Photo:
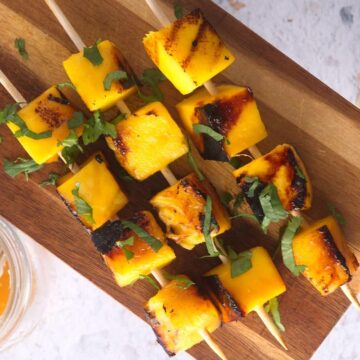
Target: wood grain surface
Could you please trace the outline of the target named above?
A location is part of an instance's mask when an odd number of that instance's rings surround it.
[[[347,220],[345,234],[353,250],[360,255],[360,215],[357,211],[360,195],[358,180],[360,176],[360,112],[352,105],[225,12],[208,0],[182,2],[187,10],[200,7],[236,55],[236,63],[214,79],[216,83],[233,83],[250,86],[253,90],[270,136],[258,145],[263,152],[267,151],[279,143],[288,142],[297,148],[308,169],[314,185],[314,203],[309,215],[313,218],[327,215],[326,202],[332,202],[342,211]],[[123,289],[117,287],[82,227],[69,213],[53,190],[37,185],[51,171],[65,171],[62,164],[53,164],[32,175],[28,183],[21,176],[12,180],[0,169],[0,213],[72,267],[143,319],[143,303],[156,292],[147,282],[139,281],[133,286]],[[339,291],[323,299],[303,277],[295,278],[283,267],[279,258],[277,262],[289,290],[280,298],[281,313],[286,330],[285,339],[289,347],[288,353],[282,350],[253,313],[239,323],[226,324],[214,334],[230,359],[308,359],[317,348],[348,306],[348,301]],[[0,0],[0,67],[29,101],[54,83],[67,81],[61,62],[76,50],[43,1]],[[118,45],[137,73],[153,65],[146,55],[141,40],[146,32],[158,26],[156,18],[151,14],[144,1],[122,0],[84,1],[58,0],[59,4],[87,44],[93,43],[97,38],[110,39]],[[224,238],[232,242],[239,251],[260,243],[272,252],[275,247],[278,229],[274,226],[266,237],[256,227],[246,221],[236,220]],[[218,263],[217,259],[198,259],[206,252],[203,245],[190,252],[174,245],[177,257],[168,271],[188,273],[196,279],[204,272]],[[142,183],[125,183],[119,178],[131,201],[120,215],[130,214],[134,209],[150,208],[146,201],[158,191],[167,186],[160,174]],[[201,167],[220,193],[236,187],[228,166],[202,160],[197,156]],[[5,138],[0,147],[0,162],[26,155],[24,151],[5,126],[0,128],[0,135]],[[168,82],[162,87],[166,94],[165,103],[176,119],[174,105],[183,98]],[[101,141],[87,151],[86,157],[95,148],[101,148],[110,162],[114,175],[119,174],[119,168],[110,150]],[[217,359],[204,343],[192,348],[190,353],[199,359]],[[14,46],[14,39],[21,36],[26,39],[29,61],[22,60]],[[170,165],[177,176],[185,175],[190,171],[185,158]],[[2,87],[0,93],[0,107],[13,101]],[[126,101],[133,111],[142,104],[134,97]],[[171,15],[173,1],[163,1],[164,9]],[[78,96],[68,93],[69,97],[80,106]],[[353,282],[359,289],[359,279],[355,278]]]

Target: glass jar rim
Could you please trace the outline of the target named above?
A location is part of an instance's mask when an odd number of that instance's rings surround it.
[[[33,284],[32,283],[32,270],[30,261],[26,249],[8,222],[4,217],[0,216],[0,249],[3,251],[9,266],[10,278],[10,290],[8,302],[4,312],[0,317],[0,349],[5,341],[15,330],[19,324],[29,305],[30,304]]]

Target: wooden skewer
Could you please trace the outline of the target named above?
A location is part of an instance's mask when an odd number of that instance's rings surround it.
[[[45,1],[68,35],[75,45],[79,51],[82,51],[85,45],[81,38],[54,0],[45,0]],[[224,354],[219,345],[211,336],[206,330],[202,330],[201,335],[206,342],[213,351],[220,356],[220,359],[227,360]],[[166,167],[160,171],[171,186],[177,182],[176,177],[168,167]],[[162,286],[166,285],[167,281],[163,274],[158,268],[157,270],[153,270],[152,274],[156,279],[159,283]],[[124,101],[120,100],[116,105],[121,112],[127,115],[131,114],[130,110],[127,106]],[[164,13],[163,15],[163,19],[167,19]]]

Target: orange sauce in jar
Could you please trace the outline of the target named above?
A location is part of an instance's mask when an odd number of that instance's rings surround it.
[[[0,269],[0,273],[3,273],[0,277],[0,316],[2,315],[5,310],[6,307],[9,299],[10,289],[10,278],[9,267],[8,262],[5,262],[3,269]]]

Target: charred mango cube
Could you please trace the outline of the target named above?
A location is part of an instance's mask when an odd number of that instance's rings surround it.
[[[136,89],[134,82],[135,76],[132,70],[116,46],[111,42],[106,40],[96,44],[103,61],[99,64],[95,64],[85,57],[83,51],[72,55],[62,63],[69,78],[75,87],[80,96],[90,111],[105,110],[115,105],[119,101],[132,94]],[[104,85],[104,81],[107,76],[116,71],[123,71],[128,75],[120,80],[116,80],[112,81],[110,89],[106,90]]]
[[[57,143],[65,139],[69,134],[69,130],[67,124],[74,114],[75,110],[65,98],[60,93],[54,85],[16,113],[26,125],[28,129],[37,134],[42,133],[47,131],[51,131],[51,136],[41,139],[35,139],[25,135],[17,138],[20,143],[35,162],[41,164],[57,160],[57,153],[61,151],[63,147]],[[7,122],[8,126],[14,134],[19,130],[20,127],[11,122]]]
[[[193,95],[185,99],[176,106],[181,119],[187,131],[191,136],[198,149],[204,158],[210,160],[226,161],[230,158],[261,141],[267,136],[267,132],[261,118],[252,92],[249,88],[231,85],[222,85],[217,88],[217,95],[211,95],[204,89],[199,90]],[[208,126],[223,136],[223,140],[217,141],[207,134],[201,133],[195,134],[193,126],[199,124]]]
[[[106,137],[109,146],[115,153],[116,158],[124,169],[133,177],[138,180],[144,180],[155,173],[163,169],[169,164],[188,152],[188,148],[185,137],[165,107],[159,102],[153,102],[140,109],[126,119],[118,123],[117,128],[117,138]]]
[[[161,268],[165,266],[175,259],[174,251],[166,244],[164,234],[151,213],[147,211],[142,211],[137,213],[129,220],[144,230],[148,234],[160,241],[162,246],[156,251],[142,238],[131,229],[124,227],[122,220],[110,222],[92,233],[92,239],[96,247],[101,253],[106,264],[112,272],[118,285],[122,287],[129,285],[138,280],[141,276],[150,274],[152,270]],[[125,241],[133,236],[133,243],[124,247],[117,246],[117,242]]]
[[[284,144],[278,146],[270,152],[263,156],[252,161],[248,164],[234,171],[233,173],[250,206],[256,215],[261,219],[264,215],[258,197],[262,190],[270,183],[274,184],[277,190],[281,203],[285,210],[290,211],[296,211],[305,210],[311,207],[312,199],[312,186],[307,172],[304,165],[296,151],[291,145]],[[253,183],[249,179],[258,178],[259,184],[255,190],[255,196],[248,196],[248,192]]]
[[[212,201],[212,228],[211,235],[215,237],[229,229],[231,226],[230,220],[226,211],[222,205],[216,192],[210,183],[206,180],[200,181],[195,174],[190,174],[173,185],[160,192],[151,199],[150,203],[155,207],[159,214],[160,219],[166,224],[167,231],[166,236],[174,241],[181,246],[190,250],[196,245],[204,242],[203,225],[205,216],[204,211],[207,195],[211,197]]]
[[[262,247],[256,247],[250,250],[252,254],[251,260],[252,266],[248,271],[234,278],[231,277],[231,267],[230,263],[225,263],[218,266],[209,271],[205,276],[205,280],[210,293],[214,301],[218,306],[222,314],[222,321],[227,322],[237,320],[241,317],[246,315],[258,307],[263,305],[270,300],[278,296],[286,291],[286,287],[268,252]]]
[[[90,231],[97,229],[113,217],[127,204],[128,200],[108,168],[106,161],[101,153],[97,153],[88,160],[76,174],[69,173],[58,181],[57,191],[69,209],[78,220]],[[73,192],[78,188],[78,197],[87,204],[93,214],[90,218],[88,213],[82,213],[76,204],[76,198]]]
[[[303,274],[320,293],[321,295],[325,296],[331,293],[341,286],[350,281],[353,273],[357,270],[359,264],[355,256],[348,247],[341,230],[335,219],[331,215],[312,224],[310,227],[302,231],[296,235],[293,241],[293,251],[296,264],[305,266],[305,270]]]
[[[147,318],[157,337],[159,342],[170,356],[189,349],[193,346],[202,341],[201,331],[212,332],[218,328],[221,322],[220,317],[215,307],[209,299],[202,294],[196,285],[192,285],[185,289],[177,279],[170,282],[148,301],[145,307]]]
[[[181,18],[162,29],[155,32],[150,32],[143,38],[143,43],[149,56],[155,64],[182,94],[188,94],[225,69],[234,61],[234,57],[224,44],[214,29],[204,17],[200,10],[196,9],[186,16]]]

